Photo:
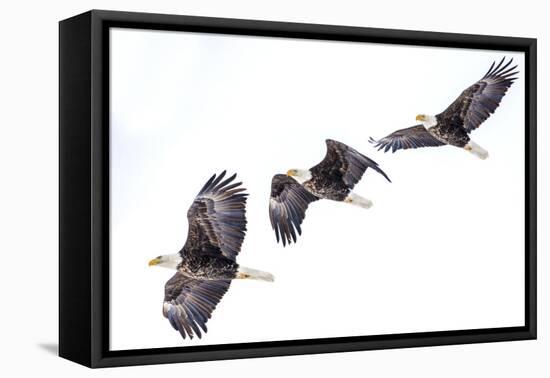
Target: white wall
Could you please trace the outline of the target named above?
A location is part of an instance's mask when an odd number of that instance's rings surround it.
[[[57,342],[57,30],[57,21],[92,8],[320,23],[533,37],[539,38],[539,125],[545,124],[543,91],[550,85],[544,71],[546,50],[550,34],[542,2],[485,2],[465,0],[456,3],[456,7],[436,1],[395,2],[387,1],[374,4],[346,1],[333,2],[309,1],[181,1],[109,1],[23,2],[3,6],[0,27],[2,54],[0,61],[1,127],[0,152],[2,175],[0,202],[1,241],[0,288],[3,302],[0,326],[2,363],[0,369],[4,375],[19,376],[49,372],[63,375],[148,376],[152,374],[268,376],[303,373],[319,376],[327,376],[342,373],[346,375],[448,377],[481,376],[515,377],[519,375],[542,377],[550,372],[549,364],[543,360],[548,356],[550,329],[545,324],[543,315],[548,309],[548,301],[541,300],[550,282],[540,271],[549,269],[543,250],[548,249],[543,218],[550,210],[542,195],[550,177],[543,170],[549,157],[542,149],[543,142],[549,143],[548,134],[539,128],[539,304],[539,340],[535,341],[425,348],[187,364],[91,371],[54,356],[52,350]]]

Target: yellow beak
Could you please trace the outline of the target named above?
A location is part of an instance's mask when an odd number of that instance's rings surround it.
[[[153,266],[158,264],[162,261],[158,258],[153,258],[155,259],[150,260],[148,264],[149,266]]]
[[[425,120],[425,116],[423,115],[417,115],[416,117],[416,121],[423,121]]]
[[[293,176],[294,174],[294,170],[288,170],[286,174],[289,176]]]

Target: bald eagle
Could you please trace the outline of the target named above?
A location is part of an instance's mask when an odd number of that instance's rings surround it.
[[[512,59],[503,65],[505,57],[495,67],[495,61],[484,76],[474,84],[464,90],[458,98],[443,112],[434,116],[421,114],[415,118],[422,124],[399,130],[379,140],[370,139],[369,141],[385,152],[391,149],[393,153],[400,149],[410,149],[424,147],[450,145],[462,148],[472,153],[480,159],[485,159],[489,156],[487,151],[470,139],[469,134],[478,127],[494,113],[508,89],[517,78],[516,66],[510,67]]]
[[[188,211],[187,216],[189,225],[186,243],[178,253],[158,256],[149,262],[149,267],[154,265],[177,270],[174,276],[166,282],[163,309],[163,314],[184,339],[188,336],[192,339],[194,335],[201,337],[201,331],[207,332],[206,324],[216,306],[227,291],[232,279],[253,279],[273,282],[273,276],[269,273],[241,266],[236,261],[236,257],[240,250],[245,236],[246,224],[245,209],[247,194],[242,193],[245,189],[240,186],[242,182],[232,183],[236,174],[222,181],[226,173],[224,170],[219,176],[213,175],[201,189]]]
[[[358,183],[367,168],[371,168],[379,173],[391,182],[387,175],[380,169],[377,163],[343,143],[328,139],[326,143],[327,152],[323,160],[318,164],[308,170],[300,169],[289,169],[286,175],[278,174],[272,178],[269,206],[269,214],[272,227],[275,232],[277,242],[282,241],[283,246],[297,240],[296,232],[301,236],[301,224],[305,216],[305,212],[309,204],[320,199],[329,199],[335,201],[345,202],[365,208],[369,208],[373,205],[371,201],[352,192],[353,187]]]

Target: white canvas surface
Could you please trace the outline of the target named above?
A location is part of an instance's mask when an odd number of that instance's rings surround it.
[[[524,235],[524,69],[522,53],[403,46],[115,29],[111,35],[111,341],[112,350],[479,328],[523,325]],[[208,322],[209,332],[200,340],[183,340],[161,314],[164,285],[173,272],[146,266],[149,258],[178,251],[187,239],[186,212],[198,190],[211,175],[226,169],[237,174],[250,194],[247,208],[248,230],[238,262],[243,265],[273,272],[276,282],[234,281]],[[291,168],[309,168],[324,158],[326,137],[344,142],[378,162],[394,183],[389,183],[369,169],[354,190],[375,202],[370,210],[324,200],[310,205],[298,243],[286,248],[276,243],[267,213],[271,176]],[[436,114],[445,109],[465,88],[483,76],[492,61],[513,56],[520,69],[519,77],[493,116],[470,136],[490,153],[485,162],[459,149],[447,146],[386,154],[375,150],[367,141],[369,136],[380,138],[397,129],[412,126],[418,113]]]

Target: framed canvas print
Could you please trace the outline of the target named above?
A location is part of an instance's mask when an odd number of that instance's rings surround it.
[[[145,364],[531,339],[536,338],[536,43],[535,39],[104,11],[94,10],[60,22],[60,356],[91,367]]]

